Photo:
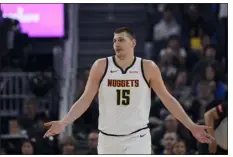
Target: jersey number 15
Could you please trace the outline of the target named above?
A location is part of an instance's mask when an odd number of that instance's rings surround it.
[[[118,89],[116,90],[117,94],[117,105],[129,105],[130,103],[130,90],[128,89],[124,89],[120,90],[122,89]]]

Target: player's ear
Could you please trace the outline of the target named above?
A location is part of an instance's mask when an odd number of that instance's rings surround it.
[[[135,47],[136,45],[136,40],[134,38],[132,41],[132,46]]]

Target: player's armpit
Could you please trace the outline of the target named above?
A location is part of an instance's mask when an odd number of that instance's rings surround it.
[[[95,96],[98,90],[100,82],[101,79],[104,74],[105,69],[106,65],[106,59],[98,59],[93,65],[90,71],[87,83],[86,84],[85,89],[82,95],[72,106],[70,110],[66,116],[61,120],[62,122],[63,123],[68,124],[72,122],[78,118],[87,110]]]

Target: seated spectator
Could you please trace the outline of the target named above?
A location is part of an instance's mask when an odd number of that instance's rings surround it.
[[[191,104],[191,93],[192,91],[190,86],[188,86],[188,75],[187,71],[183,70],[180,70],[175,81],[174,95],[179,101],[183,106],[185,108],[189,107]]]
[[[204,56],[200,57],[200,59],[193,67],[192,73],[193,75],[193,86],[195,87],[198,81],[202,79],[205,74],[205,70],[207,66],[211,65],[212,66],[216,69],[216,72],[221,74],[222,68],[223,70],[223,65],[218,61],[216,59],[216,49],[212,46],[208,46],[205,51]],[[216,75],[219,76],[219,74]]]
[[[24,155],[34,155],[35,153],[35,151],[34,146],[32,142],[28,140],[26,140],[22,142],[21,149],[21,154]]]
[[[158,64],[162,73],[163,76],[169,79],[170,79],[174,80],[176,75],[177,75],[178,69],[184,67],[186,63],[186,60],[187,54],[184,48],[181,47],[180,44],[179,40],[177,36],[171,36],[168,41],[168,43],[167,48],[165,48],[160,51],[159,58],[160,59]]]
[[[37,111],[37,107],[39,104],[37,99],[33,98],[31,99],[26,100],[23,106],[23,113],[21,117],[19,118],[20,126],[22,126],[23,129],[27,130],[31,128],[36,124],[36,120],[38,116],[45,114],[44,112],[40,113]]]
[[[193,50],[198,51],[203,49],[202,45],[203,37],[203,36],[206,37],[205,33],[206,34],[209,34],[211,38],[214,32],[215,31],[211,28],[213,27],[206,22],[204,21],[207,19],[204,19],[201,13],[200,9],[197,4],[191,4],[189,7],[188,13],[186,17],[184,17],[184,28],[183,32],[186,32],[190,38],[190,48]]]
[[[69,136],[70,137],[65,137],[61,142],[61,154],[64,155],[75,155],[77,150],[76,149],[76,142],[74,138]]]
[[[219,100],[223,100],[225,97],[226,93],[226,89],[224,83],[220,80],[218,80],[216,74],[217,76],[215,68],[212,66],[210,65],[205,68],[205,76],[204,76],[205,78],[209,83],[212,90],[215,94],[216,99]]]
[[[164,125],[161,126],[152,130],[151,132],[152,140],[152,144],[156,147],[156,151],[157,153],[161,153],[163,146],[162,148],[161,141],[163,137],[164,137],[165,133],[170,133],[174,132],[180,137],[188,141],[189,140],[190,142],[190,135],[187,129],[184,129],[184,126],[180,125],[175,117],[170,114],[165,118],[165,122]]]
[[[190,4],[188,9],[188,13],[187,15],[184,19],[185,28],[184,29],[188,31],[189,37],[199,37],[199,38],[205,34],[203,33],[207,33],[207,25],[206,25],[199,8],[197,4]]]
[[[98,132],[96,131],[92,131],[88,136],[88,147],[89,151],[88,149],[88,155],[97,155],[97,151],[98,139]]]
[[[164,78],[173,80],[177,74],[178,69],[171,63],[170,55],[166,55],[168,56],[164,56],[162,60],[161,59],[159,63],[158,64],[158,65],[161,71],[161,73]]]
[[[203,56],[206,49],[207,48],[212,45],[210,44],[212,43],[211,40],[210,36],[206,34],[202,36],[201,39],[201,47],[199,51],[200,51],[200,55]]]
[[[177,142],[173,145],[172,150],[172,154],[175,155],[187,155],[188,154],[187,149],[187,148],[186,144],[184,140],[180,140],[176,141]]]
[[[199,72],[200,74],[199,70],[200,72],[202,68],[209,64],[217,62],[216,61],[216,49],[211,45],[207,47],[206,48],[204,51],[203,55],[199,57],[200,59],[194,67],[194,69],[195,71],[193,72]]]
[[[20,135],[21,134],[21,130],[19,124],[17,120],[10,120],[9,123],[9,134],[13,136],[14,135]]]
[[[178,24],[173,16],[171,8],[167,6],[164,10],[163,20],[162,18],[161,21],[154,26],[153,35],[154,33],[154,40],[166,40],[172,35],[179,35],[180,33],[180,28],[179,24]]]
[[[165,133],[162,140],[162,144],[164,148],[162,152],[161,151],[160,155],[171,155],[172,153],[172,149],[174,144],[177,142],[178,138],[177,134],[174,132],[169,132]]]
[[[183,66],[185,64],[186,60],[186,58],[187,54],[185,49],[181,47],[180,42],[178,36],[171,36],[168,41],[168,43],[167,48],[165,48],[161,50],[159,55],[162,61],[163,60],[169,60],[169,62],[171,62],[177,67]]]
[[[216,54],[217,56],[216,51],[216,50],[213,46],[209,45],[211,46],[206,47],[206,52],[205,50],[204,57],[210,62],[212,62],[216,60]]]
[[[216,101],[214,95],[214,94],[211,89],[211,87],[208,81],[204,80],[201,80],[198,84],[196,90],[196,96],[193,100],[191,105],[187,112],[188,112],[190,117],[192,117],[192,119],[195,123],[196,122],[199,120],[205,118],[203,117],[206,110],[209,106],[212,106],[212,104],[217,104],[215,103]]]
[[[53,154],[58,152],[58,148],[56,144],[57,144],[57,136],[49,138],[42,138],[46,131],[46,127],[44,125],[45,122],[49,121],[48,117],[45,115],[38,115],[35,120],[35,124],[29,129],[27,129],[27,133],[30,139],[34,139],[36,142],[35,148],[38,155],[39,154]]]
[[[199,46],[195,46],[195,48],[191,46],[190,49],[189,53],[187,57],[187,63],[189,64],[186,64],[186,69],[191,70],[193,70],[194,65],[198,62],[201,60],[199,59],[205,58],[205,51],[210,47],[212,47],[211,44],[212,43],[209,35],[206,34],[202,36],[199,42]]]

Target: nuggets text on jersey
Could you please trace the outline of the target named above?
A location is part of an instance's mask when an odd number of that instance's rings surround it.
[[[108,87],[139,87],[139,80],[118,80],[108,79]]]

